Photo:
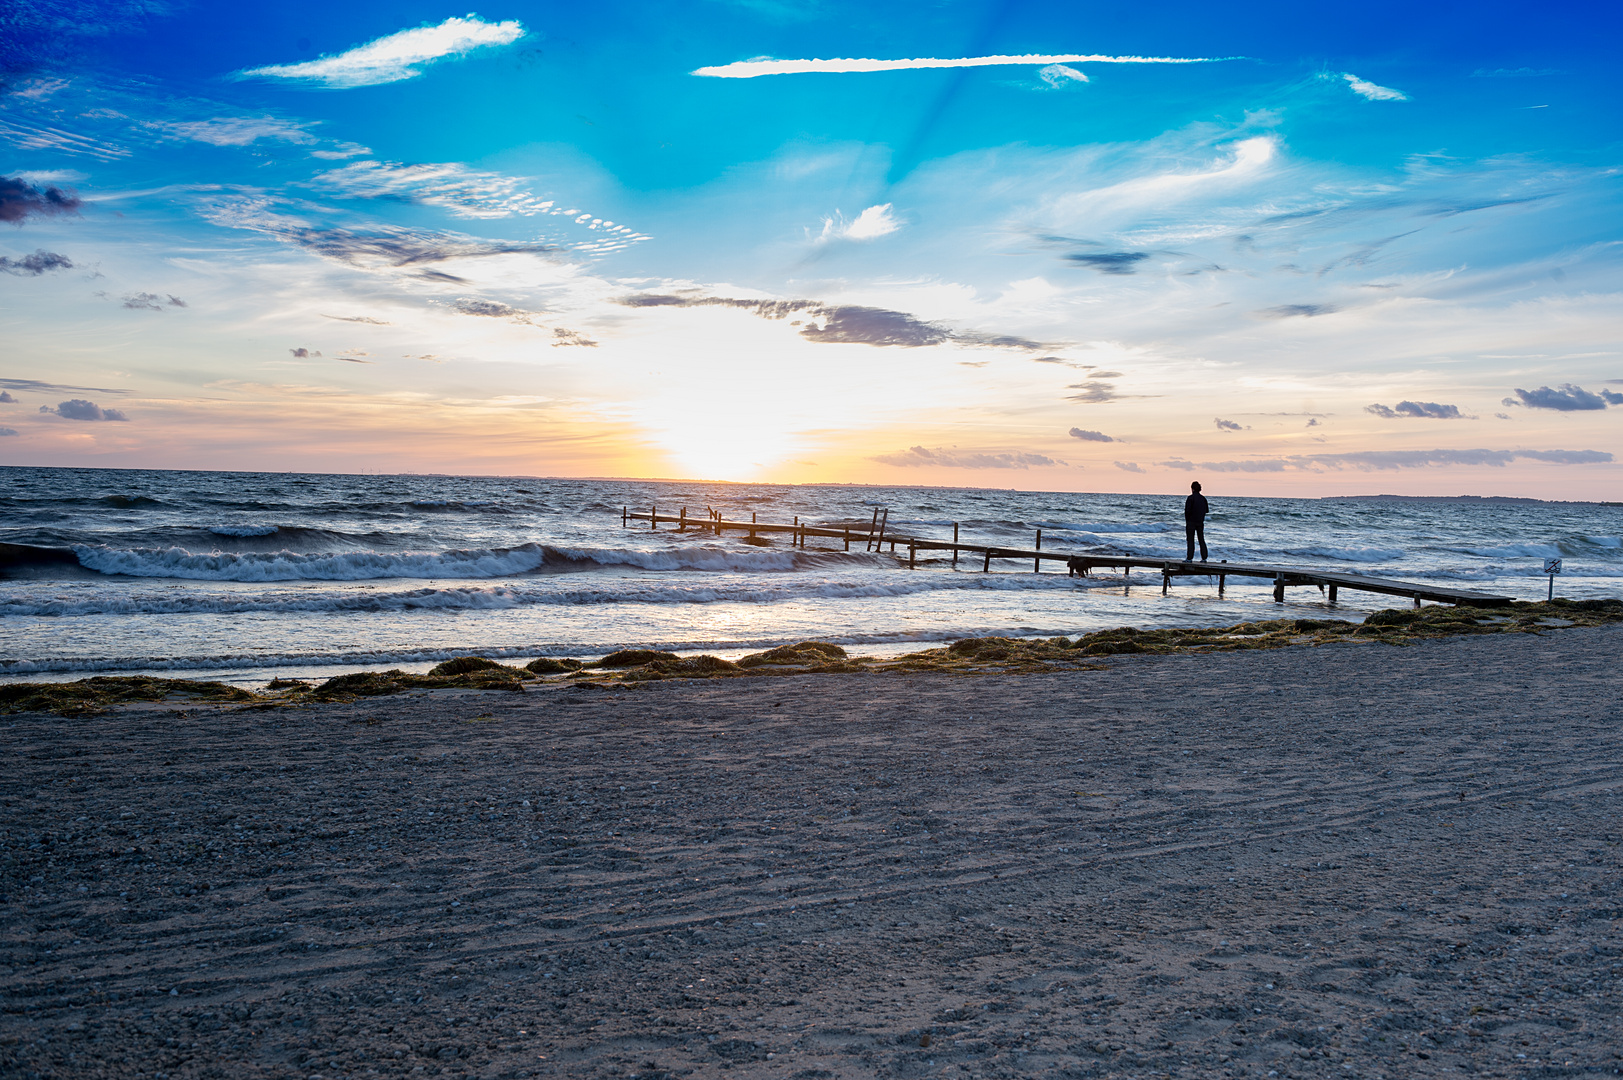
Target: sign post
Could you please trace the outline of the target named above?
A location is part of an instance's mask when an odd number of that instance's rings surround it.
[[[1549,578],[1549,586],[1547,600],[1553,600],[1553,584],[1554,576],[1562,572],[1562,560],[1558,558],[1547,558],[1544,562],[1543,571]]]

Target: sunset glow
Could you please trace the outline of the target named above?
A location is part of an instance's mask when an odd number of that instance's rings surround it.
[[[1596,34],[1559,13],[1483,24],[1461,37],[1442,15],[1404,14],[1393,50],[1391,13],[1369,8],[1329,34],[1268,14],[1230,20],[1195,4],[1166,19],[1030,4],[992,22],[977,3],[886,9],[714,1],[667,29],[659,7],[624,3],[594,14],[522,5],[470,14],[413,5],[158,8],[143,17],[85,2],[78,37],[19,39],[0,99],[0,321],[7,344],[0,401],[0,463],[30,465],[416,471],[923,484],[1084,491],[1176,490],[1196,470],[1234,493],[1477,492],[1568,498],[1616,497],[1623,407],[1615,68]]]

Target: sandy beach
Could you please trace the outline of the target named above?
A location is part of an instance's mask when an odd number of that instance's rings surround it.
[[[4,718],[0,1072],[17,1077],[658,1076],[1559,1076],[1622,1071],[1619,790],[1617,661],[1623,626],[1381,644],[1097,659],[1095,669],[1032,675],[854,674],[593,686],[549,684],[523,692],[442,690],[295,708],[136,703],[83,719],[29,713]]]

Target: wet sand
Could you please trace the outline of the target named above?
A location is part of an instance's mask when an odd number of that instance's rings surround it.
[[[529,693],[442,690],[307,708],[132,705],[92,718],[7,716],[0,772],[0,1073],[17,1077],[658,1076],[1244,1077],[1555,1076],[1623,1071],[1620,823],[1623,626],[1374,645],[1100,659],[1103,669],[1035,675],[856,674],[532,689]]]

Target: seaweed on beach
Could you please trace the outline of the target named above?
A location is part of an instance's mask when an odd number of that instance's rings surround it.
[[[426,689],[502,690],[519,692],[550,677],[601,685],[683,679],[815,674],[936,672],[967,675],[1097,670],[1108,657],[1265,649],[1338,643],[1404,645],[1423,640],[1480,634],[1531,633],[1623,622],[1623,600],[1518,602],[1495,608],[1436,606],[1387,609],[1371,613],[1360,623],[1335,619],[1289,618],[1252,621],[1221,628],[1109,629],[1070,638],[973,638],[892,658],[852,657],[836,644],[809,640],[748,655],[734,662],[707,655],[684,657],[655,650],[622,650],[591,664],[542,657],[521,669],[476,656],[444,662],[423,675],[394,670],[340,675],[314,686],[299,679],[276,679],[260,694],[222,683],[140,676],[90,678],[68,683],[20,683],[0,685],[0,713],[42,712],[89,717],[124,703],[174,700],[274,708],[321,702],[340,702]]]
[[[825,666],[833,662],[850,660],[846,650],[837,645],[818,641],[804,641],[797,643],[778,647],[765,652],[747,655],[737,662],[738,667],[748,669],[785,665],[804,666]]]
[[[92,716],[126,702],[159,702],[177,699],[215,703],[252,702],[260,697],[250,691],[215,681],[158,678],[146,676],[99,676],[65,683],[19,683],[0,685],[0,710],[7,713],[26,712],[47,712],[67,716]]]
[[[536,678],[525,670],[504,665],[482,658],[468,657],[442,663],[421,676],[394,669],[382,672],[363,672],[337,676],[308,691],[307,699],[318,701],[341,701],[374,696],[384,696],[420,689],[496,689],[522,692],[524,681]]]

